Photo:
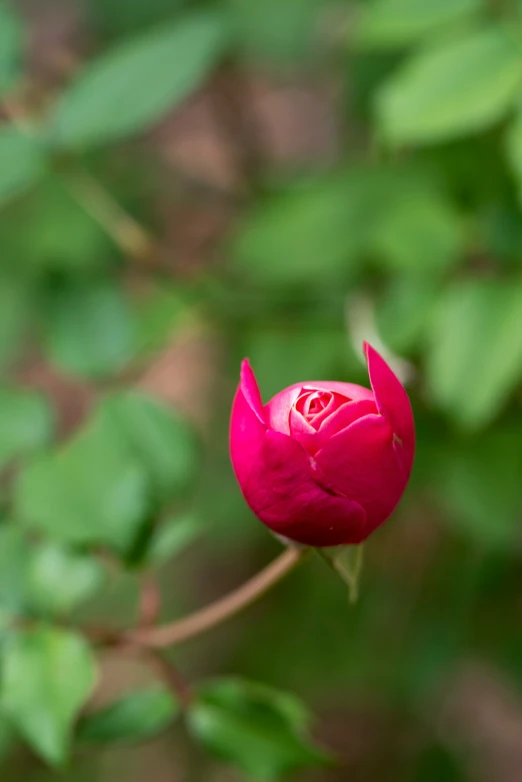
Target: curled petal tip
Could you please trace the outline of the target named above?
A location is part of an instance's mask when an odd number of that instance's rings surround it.
[[[240,388],[248,404],[260,421],[264,423],[265,419],[263,412],[263,406],[261,397],[256,378],[249,361],[247,357],[241,362],[240,383]]]

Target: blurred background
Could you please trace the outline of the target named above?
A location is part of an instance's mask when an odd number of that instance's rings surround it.
[[[318,378],[368,383],[360,345],[365,338],[384,352],[408,386],[417,420],[418,450],[412,481],[394,518],[368,541],[359,602],[350,607],[343,584],[318,560],[310,560],[247,613],[171,653],[188,680],[235,674],[298,694],[315,713],[314,737],[340,757],[339,767],[299,771],[291,778],[305,782],[516,782],[522,772],[522,2],[486,0],[113,0],[0,0],[0,503],[0,628],[7,616],[49,616],[132,625],[144,572],[155,569],[163,590],[162,618],[181,615],[229,591],[277,555],[281,547],[250,514],[235,483],[228,458],[228,417],[242,356],[251,358],[265,400],[289,383]],[[240,782],[252,776],[212,760],[175,725],[153,740],[130,747],[77,748],[68,767],[51,772],[21,740],[8,708],[0,721],[2,777],[30,782],[102,782],[124,774],[128,782]],[[150,680],[151,674],[139,661],[105,653],[95,700],[101,704]]]

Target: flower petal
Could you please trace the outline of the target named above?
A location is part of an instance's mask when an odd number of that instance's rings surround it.
[[[370,379],[378,411],[390,421],[394,433],[401,441],[408,457],[412,460],[415,443],[415,436],[413,414],[408,396],[402,384],[382,357],[368,343],[364,343]]]
[[[233,403],[230,427],[230,448],[232,464],[238,481],[242,488],[247,479],[253,463],[257,458],[267,426],[264,420],[264,414],[260,395],[255,376],[247,360],[243,360],[241,371],[241,380]]]
[[[366,536],[387,519],[397,504],[406,486],[411,468],[412,459],[407,463],[400,458],[395,449],[394,434],[391,424],[386,418],[380,415],[367,415],[332,437],[316,454],[314,458],[335,491],[342,494],[361,505],[365,510],[367,515]]]
[[[272,429],[288,434],[290,433],[289,422],[290,411],[302,390],[324,390],[339,394],[351,400],[356,401],[364,399],[373,399],[373,392],[369,389],[355,384],[333,381],[306,381],[286,388],[277,394],[266,404],[264,409],[267,422]]]
[[[240,387],[248,404],[262,423],[265,423],[265,419],[262,401],[257,381],[248,359],[244,359],[241,366],[240,383]]]
[[[374,400],[362,400],[355,402],[347,402],[325,419],[317,431],[293,408],[290,412],[290,425],[291,435],[313,456],[330,438],[350,425],[356,420],[366,415],[377,413],[376,406]]]
[[[246,500],[253,511],[263,523],[275,532],[300,543],[316,546],[330,546],[360,542],[365,536],[365,512],[358,503],[333,493],[324,482],[324,477],[302,446],[289,436],[268,429],[243,490]]]

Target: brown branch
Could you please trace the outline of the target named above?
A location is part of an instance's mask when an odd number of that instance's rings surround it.
[[[164,682],[179,702],[182,709],[188,708],[193,698],[191,687],[179,671],[176,666],[164,657],[161,652],[150,650],[146,650],[146,660]]]
[[[142,581],[140,594],[139,615],[139,627],[149,627],[155,625],[158,620],[161,606],[161,597],[159,588],[155,579],[150,575],[145,575]]]
[[[166,625],[153,628],[140,628],[128,631],[119,636],[120,643],[133,645],[144,648],[155,649],[163,648],[184,642],[207,631],[236,614],[257,600],[294,568],[307,556],[310,550],[290,547],[263,570],[231,593],[189,616]]]

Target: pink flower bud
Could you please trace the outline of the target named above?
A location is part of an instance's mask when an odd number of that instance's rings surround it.
[[[319,547],[361,543],[391,515],[406,487],[412,467],[415,444],[414,422],[410,403],[404,387],[383,359],[372,347],[364,344],[372,390],[354,384],[326,381],[308,381],[291,386],[278,393],[268,404],[263,405],[254,374],[247,360],[242,363],[240,384],[233,404],[230,433],[231,458],[236,476],[248,505],[264,524],[276,533],[296,542]]]

